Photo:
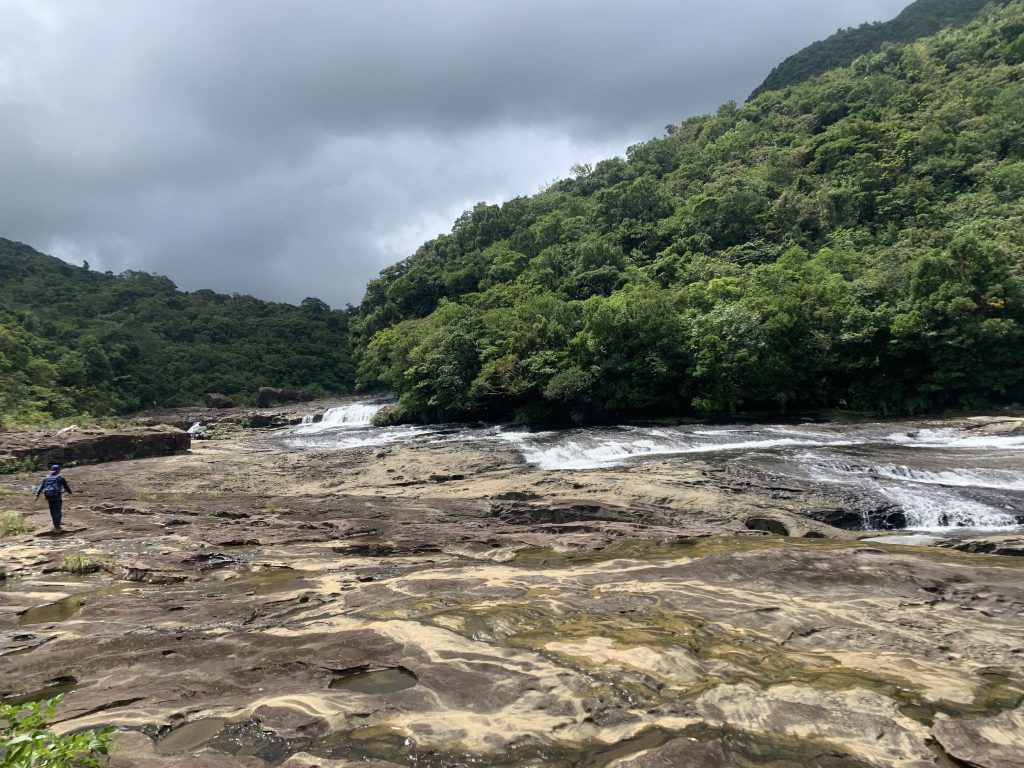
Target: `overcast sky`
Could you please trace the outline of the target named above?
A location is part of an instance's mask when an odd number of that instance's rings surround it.
[[[205,287],[292,302],[314,295],[335,306],[359,302],[368,278],[413,252],[422,241],[449,230],[455,217],[478,201],[501,202],[567,175],[570,165],[623,154],[628,145],[662,134],[664,126],[743,98],[786,56],[842,27],[892,18],[909,0],[304,0],[0,0],[0,234],[76,264],[117,272],[132,268],[167,275],[186,291]]]

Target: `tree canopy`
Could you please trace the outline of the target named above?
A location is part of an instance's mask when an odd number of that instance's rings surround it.
[[[969,24],[861,56],[848,66],[669,127],[665,136],[631,147],[626,156],[583,166],[538,194],[497,205],[479,204],[458,219],[450,233],[430,241],[371,282],[352,326],[362,386],[384,385],[398,391],[404,411],[416,419],[514,418],[535,423],[839,407],[903,414],[947,406],[974,407],[1024,396],[1024,121],[1024,1],[990,7]]]
[[[319,394],[351,392],[354,374],[348,335],[349,314],[310,297],[297,306],[261,301],[250,296],[218,294],[210,290],[180,292],[168,278],[135,271],[114,275],[76,267],[37,252],[25,245],[0,238],[0,420],[18,423],[89,413],[95,416],[146,408],[196,404],[204,392],[221,392],[249,401],[261,385],[297,387]]]

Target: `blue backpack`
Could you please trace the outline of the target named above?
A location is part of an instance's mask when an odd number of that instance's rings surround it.
[[[43,479],[42,484],[45,497],[50,498],[61,496],[62,491],[61,486],[61,482],[62,478],[58,475],[49,475]]]

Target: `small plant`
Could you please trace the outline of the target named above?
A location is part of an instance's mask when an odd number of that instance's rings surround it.
[[[0,514],[0,537],[18,535],[26,532],[28,528],[23,515],[15,511],[5,511]]]
[[[135,495],[135,500],[142,502],[149,502],[154,500],[155,496],[152,492],[146,491],[138,491]]]
[[[222,497],[222,492],[218,490],[213,490],[215,491],[210,491],[206,494],[208,498],[214,499]]]
[[[6,724],[0,735],[0,749],[3,753],[0,763],[1,768],[102,768],[109,762],[110,738],[116,729],[110,725],[97,731],[91,730],[59,736],[47,728],[47,721],[55,716],[57,706],[64,697],[60,695],[46,701],[15,705],[0,705],[0,720]]]
[[[60,570],[64,572],[80,575],[94,573],[102,569],[100,564],[88,556],[82,553],[73,553],[63,556]]]
[[[267,502],[265,505],[265,511],[271,514],[274,514],[278,512],[278,508],[276,504],[272,502]]]
[[[39,457],[27,456],[17,458],[8,458],[0,463],[0,474],[19,474],[37,471],[43,468],[43,463]]]

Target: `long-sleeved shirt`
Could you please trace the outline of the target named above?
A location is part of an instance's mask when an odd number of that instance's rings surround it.
[[[72,492],[67,482],[63,476],[51,474],[43,478],[34,496],[38,497],[49,486],[52,495],[52,490],[59,496],[64,489],[70,494]]]

